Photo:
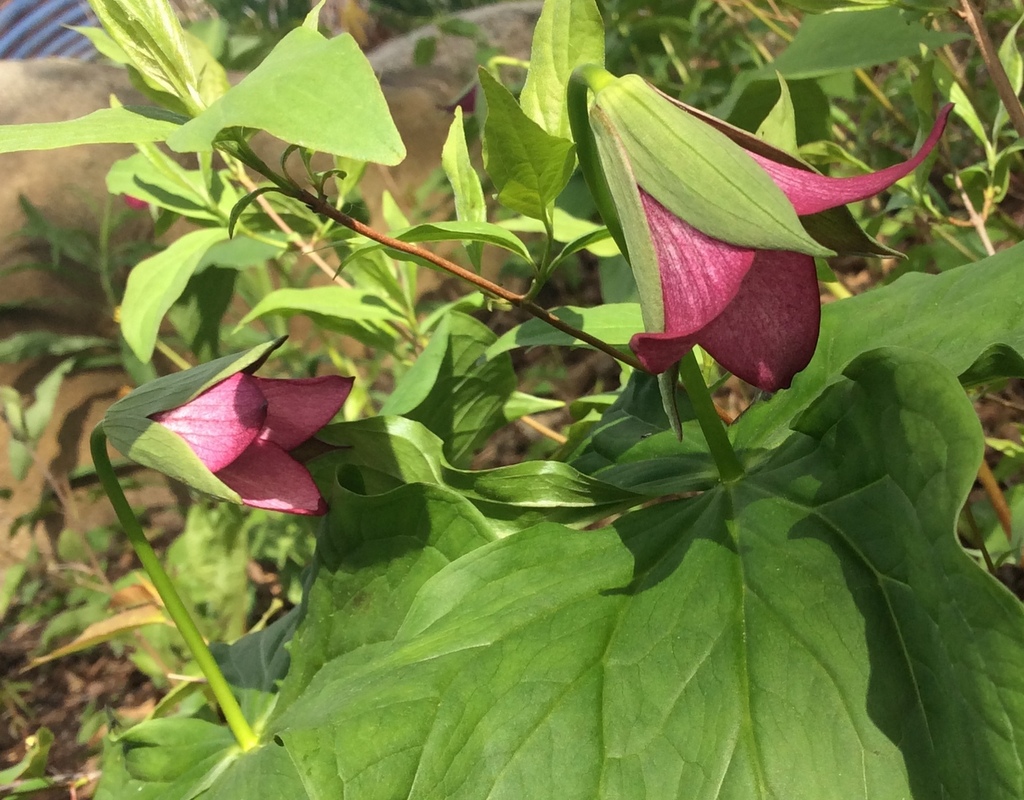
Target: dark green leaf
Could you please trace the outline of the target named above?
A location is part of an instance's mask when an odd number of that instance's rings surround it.
[[[444,317],[414,365],[401,379],[381,410],[381,414],[402,415],[422,423],[443,441],[447,458],[456,466],[466,466],[489,435],[505,424],[502,409],[517,385],[510,358],[505,353],[489,359],[485,354],[496,339],[495,335],[481,323],[462,313],[454,312]]]

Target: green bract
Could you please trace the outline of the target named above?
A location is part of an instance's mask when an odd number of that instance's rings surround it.
[[[120,452],[133,461],[168,475],[200,491],[236,503],[243,502],[238,494],[214,475],[180,436],[149,418],[154,414],[181,406],[232,375],[242,371],[253,372],[284,342],[284,336],[242,352],[217,359],[185,371],[159,378],[143,385],[112,405],[106,413],[101,424],[109,440]]]
[[[608,125],[594,131],[598,137],[616,136],[627,154],[637,184],[671,212],[710,237],[734,244],[760,249],[785,250],[816,256],[828,256],[836,254],[809,236],[783,192],[740,146],[671,102],[637,75],[629,75],[610,81],[596,93],[595,109],[602,111]]]

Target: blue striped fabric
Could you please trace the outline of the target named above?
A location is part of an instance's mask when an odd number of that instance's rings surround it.
[[[93,26],[98,24],[86,0],[0,0],[0,59],[29,59],[56,56],[89,60],[95,58],[97,53],[90,41],[78,32],[70,30],[65,26]]]

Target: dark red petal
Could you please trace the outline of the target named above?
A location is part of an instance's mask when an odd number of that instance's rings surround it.
[[[664,372],[681,359],[694,345],[696,341],[694,336],[665,333],[638,333],[632,337],[629,344],[631,348],[643,366],[649,371],[656,374]]]
[[[182,406],[152,415],[151,419],[162,424],[183,438],[207,468],[215,473],[232,463],[255,440],[262,430],[267,416],[267,403],[254,378],[244,373],[235,373]]]
[[[257,439],[230,465],[217,473],[217,477],[238,493],[244,503],[252,507],[273,510],[302,515],[322,515],[326,513],[327,507],[307,469],[279,446],[271,442]]]
[[[641,188],[640,195],[648,221],[655,248],[661,280],[664,312],[664,332],[676,335],[689,335],[701,329],[722,312],[735,296],[754,259],[755,251],[710,238],[673,214]]]
[[[953,106],[949,103],[940,112],[932,130],[921,148],[908,160],[879,171],[865,175],[842,178],[832,178],[778,163],[752,152],[747,152],[771,177],[791,202],[798,215],[812,214],[872,196],[887,188],[911,172],[924,161],[941,136]]]
[[[269,404],[261,438],[275,443],[286,451],[290,451],[309,439],[330,421],[341,408],[351,389],[354,378],[339,376],[325,376],[308,379],[277,379],[253,378]]]
[[[789,386],[795,374],[807,365],[815,350],[820,328],[820,298],[813,258],[802,254],[780,251],[760,251],[736,298],[725,311],[699,334],[698,341],[723,367],[744,380],[767,391],[775,391]]]

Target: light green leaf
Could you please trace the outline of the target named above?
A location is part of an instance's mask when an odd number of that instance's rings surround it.
[[[545,3],[534,31],[528,76],[520,97],[521,106],[526,115],[553,136],[572,141],[566,106],[566,88],[573,69],[586,64],[604,65],[604,25],[596,0],[570,0]]]
[[[570,140],[549,135],[524,113],[510,92],[485,70],[481,69],[478,74],[486,97],[488,110],[484,130],[484,158],[486,168],[498,191],[498,200],[512,210],[537,219],[546,219],[551,205],[569,180],[575,164],[574,147]]]
[[[462,108],[455,108],[455,115],[442,151],[442,165],[453,190],[457,219],[462,222],[486,222],[486,205],[479,177],[471,162],[464,133]]]
[[[779,99],[757,129],[756,136],[763,139],[770,144],[794,155],[798,155],[798,149],[795,112],[787,83],[780,73],[778,79],[781,92]]]
[[[227,229],[218,227],[193,231],[176,240],[164,250],[138,264],[129,275],[121,310],[121,330],[126,342],[141,361],[149,361],[152,355],[161,321],[168,310],[183,292],[190,278],[211,246],[228,238]]]
[[[462,109],[457,107],[442,153],[442,165],[453,191],[457,219],[462,222],[486,222],[487,214],[486,204],[479,176],[471,162],[465,137]],[[468,243],[467,251],[475,268],[479,271],[482,257],[482,246],[476,242]]]
[[[999,59],[1007,75],[1015,95],[1019,96],[1024,83],[1024,59],[1021,55],[1017,42],[1019,29],[1024,19],[1023,15],[1010,29],[1000,45],[998,52]],[[1000,103],[997,109],[993,127],[993,142],[997,141],[999,133],[1008,120],[1008,116],[1004,105]]]
[[[91,0],[90,5],[105,30],[127,56],[133,65],[150,85],[179,99],[191,115],[199,113],[204,106],[199,89],[199,81],[183,31],[174,10],[166,0]]]
[[[378,296],[350,288],[332,285],[323,287],[278,289],[267,295],[239,321],[236,330],[265,315],[282,315],[289,316],[300,313],[323,318],[335,318],[342,320],[396,321],[400,319],[399,315]]]
[[[428,344],[409,371],[403,375],[381,409],[381,415],[402,415],[423,424],[444,442],[446,457],[457,467],[466,466],[487,437],[506,423],[501,411],[517,384],[510,358],[503,354],[489,358],[484,354],[497,337],[486,326],[465,314],[453,312],[445,316],[434,331]]]
[[[317,33],[319,29],[319,18],[326,0],[319,0],[306,16],[303,22],[303,27],[307,28]]]
[[[608,304],[590,308],[582,308],[569,306],[553,308],[550,312],[563,321],[615,346],[626,346],[633,335],[643,330],[643,322],[639,306],[634,303]],[[487,356],[492,357],[519,347],[528,347],[544,345],[567,346],[590,346],[538,319],[530,319],[503,334],[487,351]]]
[[[24,124],[0,126],[0,153],[36,150],[48,150],[84,144],[117,143],[135,143],[163,141],[181,126],[182,118],[161,109],[142,107],[120,107],[99,110],[80,118],[58,122]]]
[[[299,28],[289,32],[260,65],[199,116],[185,125],[168,139],[169,147],[180,152],[210,150],[219,132],[228,127],[244,127],[261,129],[282,140],[315,150],[393,166],[405,158],[405,150],[372,69],[353,38],[347,33],[330,40],[307,28]]]
[[[600,258],[610,257],[618,254],[618,250],[610,236],[606,227],[574,216],[558,206],[554,206],[551,218],[555,241],[570,243],[559,255],[558,260],[582,249],[588,249]],[[521,216],[497,222],[500,226],[516,232],[545,233],[546,229],[542,221]]]
[[[607,182],[618,220],[621,226],[629,256],[628,264],[633,274],[639,296],[644,331],[660,331],[664,329],[664,308],[659,265],[639,192],[638,184],[623,145],[606,114],[600,108],[595,108],[591,120],[600,167]]]

